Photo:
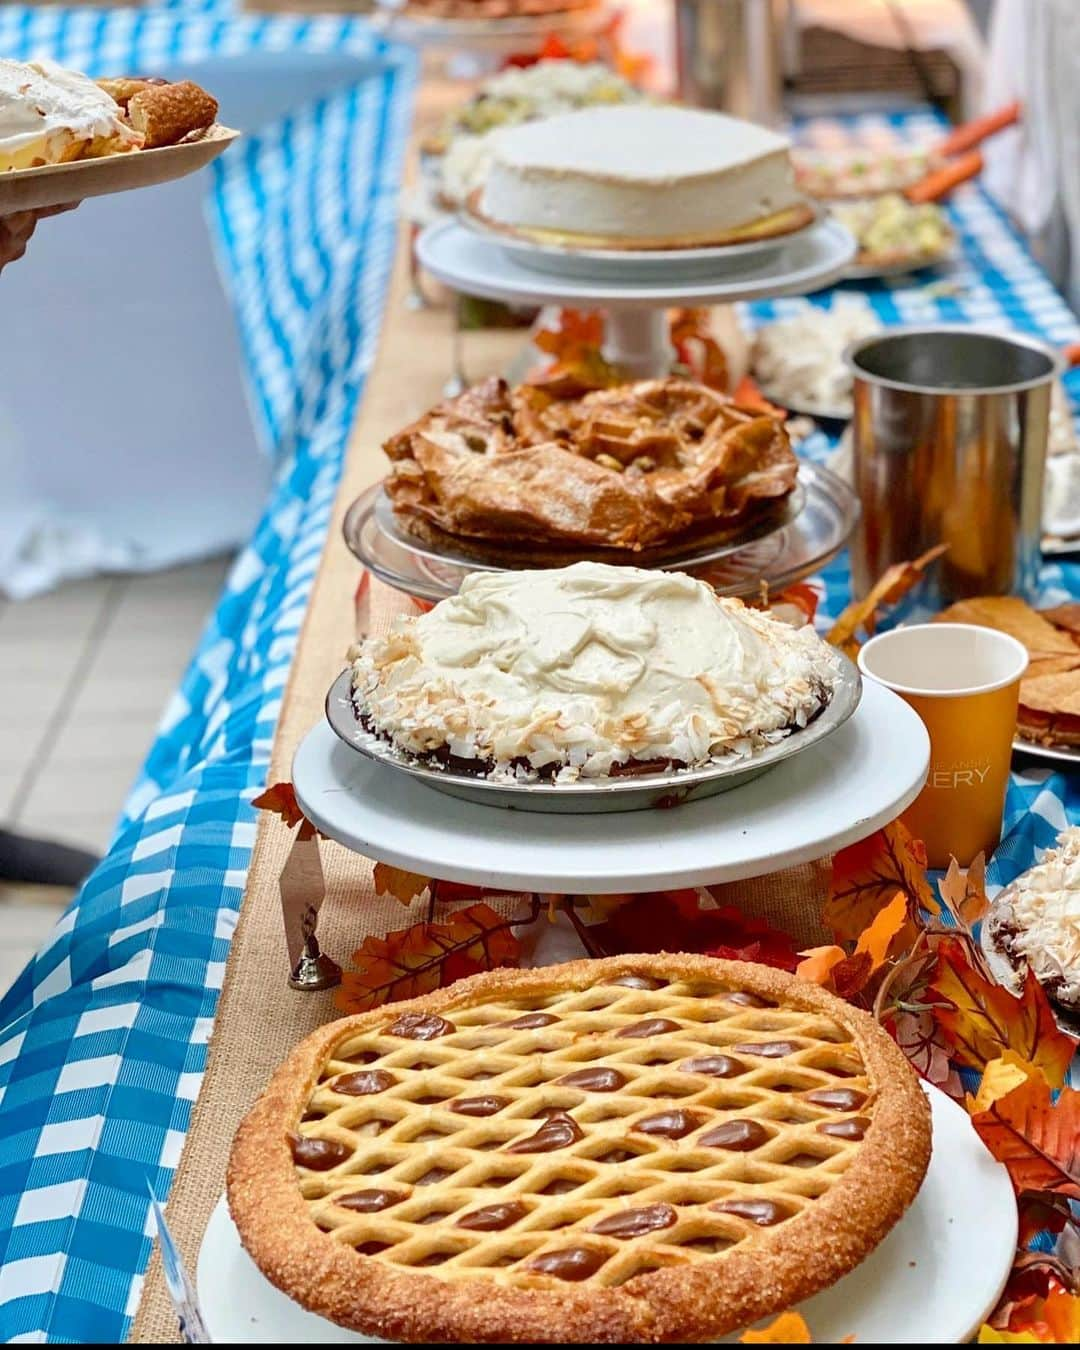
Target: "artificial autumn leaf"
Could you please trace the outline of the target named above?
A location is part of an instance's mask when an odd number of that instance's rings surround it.
[[[1033,1076],[971,1118],[973,1125],[992,1155],[1006,1167],[1017,1192],[1037,1192],[1080,1201],[1080,1091],[1065,1087],[1054,1102],[1051,1097],[1051,1088],[1043,1076]]]
[[[505,919],[488,905],[480,903],[452,914],[443,923],[421,923],[377,937],[367,937],[352,959],[357,969],[343,972],[341,985],[335,993],[335,1005],[343,1012],[362,1012],[389,1002],[418,996],[453,982],[462,973],[518,964],[521,946],[511,930],[514,920]]]
[[[981,851],[967,869],[966,873],[962,873],[955,858],[951,858],[947,874],[937,883],[944,909],[952,916],[957,926],[970,926],[982,919],[990,908],[985,888],[985,856]]]
[[[1024,1253],[1018,1260],[997,1308],[988,1323],[989,1328],[1014,1341],[1023,1339],[1042,1343],[1077,1344],[1080,1340],[1080,1298],[1062,1282],[1070,1278],[1069,1273],[1057,1268],[1051,1257],[1049,1265],[1044,1265],[1046,1253]]]
[[[720,392],[727,392],[729,380],[727,360],[723,349],[711,332],[711,316],[708,308],[677,308],[670,313],[670,339],[678,360],[701,383]]]
[[[394,867],[384,863],[376,862],[373,871],[374,888],[377,895],[384,896],[388,894],[406,906],[428,889],[432,881],[425,876]]]
[[[1041,1338],[1030,1332],[1023,1332],[1015,1333],[1008,1331],[997,1330],[988,1324],[983,1324],[979,1332],[977,1343],[1038,1343]]]
[[[1020,1057],[1014,1050],[1005,1050],[1002,1056],[987,1063],[977,1093],[974,1097],[968,1094],[965,1101],[969,1114],[975,1115],[990,1108],[993,1102],[1005,1096],[1024,1083],[1027,1079],[1041,1071]]]
[[[886,1026],[911,1064],[926,1081],[940,1088],[955,1100],[962,1100],[963,1091],[959,1076],[950,1061],[948,1050],[943,1042],[941,1030],[931,1010],[915,1012],[896,1012],[886,1022]]]
[[[903,890],[898,890],[891,901],[877,913],[872,922],[859,937],[855,955],[864,954],[870,957],[871,971],[879,969],[884,963],[897,936],[906,925],[908,910],[908,898]]]
[[[890,904],[899,889],[906,896],[908,921],[893,935],[897,948],[910,948],[917,936],[913,918],[920,908],[937,909],[925,872],[925,851],[898,819],[863,840],[836,853],[833,859],[829,894],[823,908],[823,917],[838,941],[858,941],[884,907]]]
[[[798,1312],[789,1311],[779,1315],[773,1322],[759,1330],[748,1329],[738,1338],[741,1343],[812,1344],[812,1338],[806,1322]]]
[[[788,416],[787,410],[779,407],[766,399],[756,381],[747,373],[741,377],[731,395],[733,402],[744,411],[772,417],[783,422]]]
[[[846,959],[846,954],[843,948],[835,945],[827,945],[809,949],[799,953],[801,960],[795,971],[797,977],[811,983],[827,987],[831,985],[831,971],[840,962]]]
[[[784,618],[795,627],[800,616],[805,623],[812,623],[818,610],[821,597],[819,589],[807,583],[801,582],[792,584],[773,594],[768,601],[768,606],[771,612],[778,617]],[[791,611],[792,617],[788,619],[785,611]]]
[[[864,598],[848,605],[826,635],[826,640],[854,659],[862,643],[856,636],[860,629],[869,637],[875,633],[883,608],[897,604],[921,579],[928,567],[947,550],[948,545],[942,544],[931,549],[913,561],[901,562],[888,567]]]
[[[576,397],[596,389],[611,387],[623,382],[625,377],[622,371],[603,357],[604,320],[601,313],[559,309],[555,328],[542,329],[532,337],[535,347],[555,358],[546,368],[529,376],[528,383],[560,397]]]
[[[793,939],[760,920],[750,918],[735,907],[702,908],[703,892],[692,889],[637,894],[611,911],[604,921],[585,928],[574,923],[593,956],[632,952],[688,951],[729,959],[752,961],[794,972],[798,962]],[[573,910],[569,911],[572,922],[577,918]]]
[[[931,991],[946,1002],[946,1006],[935,1006],[934,1014],[958,1063],[980,1069],[1009,1050],[1041,1071],[1051,1088],[1061,1086],[1077,1046],[1076,1040],[1059,1030],[1046,995],[1032,973],[1028,970],[1021,998],[1017,998],[979,973],[967,961],[963,944],[953,937],[938,942],[938,966],[930,985]]]
[[[846,1000],[854,999],[866,986],[872,973],[872,962],[868,953],[861,952],[852,955],[836,965],[831,973],[833,990],[840,997]]]
[[[306,841],[319,834],[315,826],[305,817],[298,804],[293,786],[290,782],[281,781],[268,787],[258,796],[252,800],[252,805],[258,809],[272,812],[278,815],[288,828],[292,828],[299,824],[298,840]]]

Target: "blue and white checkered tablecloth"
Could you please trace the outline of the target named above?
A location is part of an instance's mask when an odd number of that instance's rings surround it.
[[[246,348],[253,402],[280,465],[272,495],[249,547],[241,554],[125,807],[111,849],[34,961],[0,1004],[0,1334],[4,1340],[117,1341],[134,1313],[150,1248],[146,1183],[166,1195],[201,1081],[207,1045],[256,831],[250,798],[264,780],[281,695],[325,536],[348,431],[372,352],[392,251],[396,185],[410,104],[411,62],[354,20],[242,18],[210,3],[171,9],[114,12],[0,7],[0,55],[26,56],[44,51],[85,70],[149,70],[179,56],[278,49],[347,50],[376,59],[375,74],[250,136],[215,165],[208,212]],[[955,215],[967,252],[956,297],[933,297],[921,285],[873,288],[870,300],[886,318],[1000,319],[1063,343],[1080,337],[1080,329],[1000,215],[975,188],[958,193]],[[1008,806],[1008,836],[995,864],[997,880],[1013,876],[1079,809],[1076,791],[1063,776],[1037,771],[1013,779]],[[1080,595],[1080,569],[1060,563],[1045,570],[1048,596]],[[836,611],[847,588],[841,561],[826,573],[827,609]],[[927,135],[932,124],[916,117],[896,126],[897,134]],[[807,301],[754,306],[755,322]]]

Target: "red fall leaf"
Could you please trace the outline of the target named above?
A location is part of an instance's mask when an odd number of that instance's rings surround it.
[[[289,782],[282,781],[268,787],[251,801],[254,807],[277,814],[288,828],[300,825],[298,836],[299,840],[307,840],[318,834],[316,828],[304,815],[297,802],[293,785]]]

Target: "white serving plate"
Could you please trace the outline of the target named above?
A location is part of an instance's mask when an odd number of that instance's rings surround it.
[[[541,813],[601,813],[674,808],[734,789],[806,751],[840,729],[856,711],[862,690],[858,669],[843,656],[841,673],[829,705],[808,725],[746,759],[734,759],[697,769],[677,770],[602,780],[583,779],[572,783],[508,783],[432,768],[401,756],[365,730],[358,719],[352,697],[352,670],[345,669],[332,684],[326,699],[327,720],[342,743],[373,762],[409,776],[435,790],[478,805]]]
[[[784,234],[722,245],[664,250],[606,249],[536,240],[493,226],[467,204],[459,211],[458,218],[464,227],[511,256],[530,271],[563,277],[578,277],[586,280],[637,281],[648,279],[709,277],[742,268],[751,260],[762,261],[789,246],[818,224],[822,213],[818,208],[813,218],[798,228]]]
[[[1045,761],[1051,764],[1080,768],[1080,749],[1046,746],[1016,738],[1012,744],[1013,752]]]
[[[674,264],[663,270],[634,271],[618,277],[580,274],[577,270],[542,272],[527,266],[492,236],[481,234],[453,219],[427,226],[416,242],[417,259],[426,270],[455,290],[485,298],[542,305],[555,304],[626,309],[670,306],[717,304],[792,294],[805,294],[828,285],[843,274],[855,256],[855,239],[845,228],[826,216],[804,231],[788,237],[781,249],[742,260],[736,269],[726,265],[712,274],[687,276]]]
[[[960,256],[959,249],[953,244],[937,255],[922,256],[885,263],[863,262],[854,262],[845,270],[843,279],[855,281],[862,280],[887,279],[954,264]]]
[[[184,177],[206,166],[226,149],[242,133],[216,123],[203,132],[175,145],[0,173],[0,214],[39,209],[79,202],[86,198],[152,186]]]
[[[1011,1267],[1017,1236],[1016,1204],[1006,1169],[992,1159],[972,1128],[966,1112],[936,1088],[926,1088],[933,1110],[933,1154],[923,1186],[908,1212],[874,1252],[844,1279],[798,1306],[817,1344],[836,1343],[851,1337],[858,1345],[960,1343],[970,1339],[996,1304]],[[205,1322],[213,1342],[297,1344],[386,1342],[348,1330],[307,1311],[269,1283],[243,1249],[223,1196],[211,1215],[197,1261],[197,1292]],[[724,1342],[738,1341],[735,1333]]]
[[[434,790],[410,776],[356,754],[322,720],[301,743],[293,762],[292,779],[302,811],[323,833],[367,857],[440,879],[512,890],[600,894],[713,884],[764,874],[818,858],[865,837],[900,814],[920,792],[929,766],[929,738],[922,720],[899,697],[872,681],[865,681],[859,709],[839,730],[771,772],[722,795],[664,810],[605,814],[599,828],[596,816],[507,811],[462,800]]]

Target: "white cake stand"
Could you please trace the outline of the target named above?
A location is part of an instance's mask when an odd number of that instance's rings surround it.
[[[667,374],[672,358],[665,310],[671,307],[714,305],[812,292],[840,278],[855,256],[856,242],[846,229],[827,216],[809,229],[799,232],[783,249],[745,258],[743,265],[721,264],[714,275],[680,270],[678,255],[673,251],[669,275],[659,277],[654,261],[645,270],[628,264],[625,274],[614,280],[608,273],[603,279],[583,277],[579,269],[560,275],[552,270],[537,271],[522,263],[520,250],[512,255],[493,238],[451,219],[430,224],[416,240],[416,254],[421,266],[455,291],[517,305],[553,305],[606,310],[608,317],[604,355],[640,379]]]
[[[663,810],[560,816],[470,803],[435,790],[387,765],[369,760],[341,742],[323,721],[306,736],[294,758],[292,779],[301,809],[320,831],[362,855],[427,876],[510,891],[605,894],[713,884],[765,874],[819,858],[863,838],[895,818],[913,801],[927,778],[930,739],[919,716],[893,692],[865,680],[861,704],[851,719],[826,739],[748,783],[715,797]]]

